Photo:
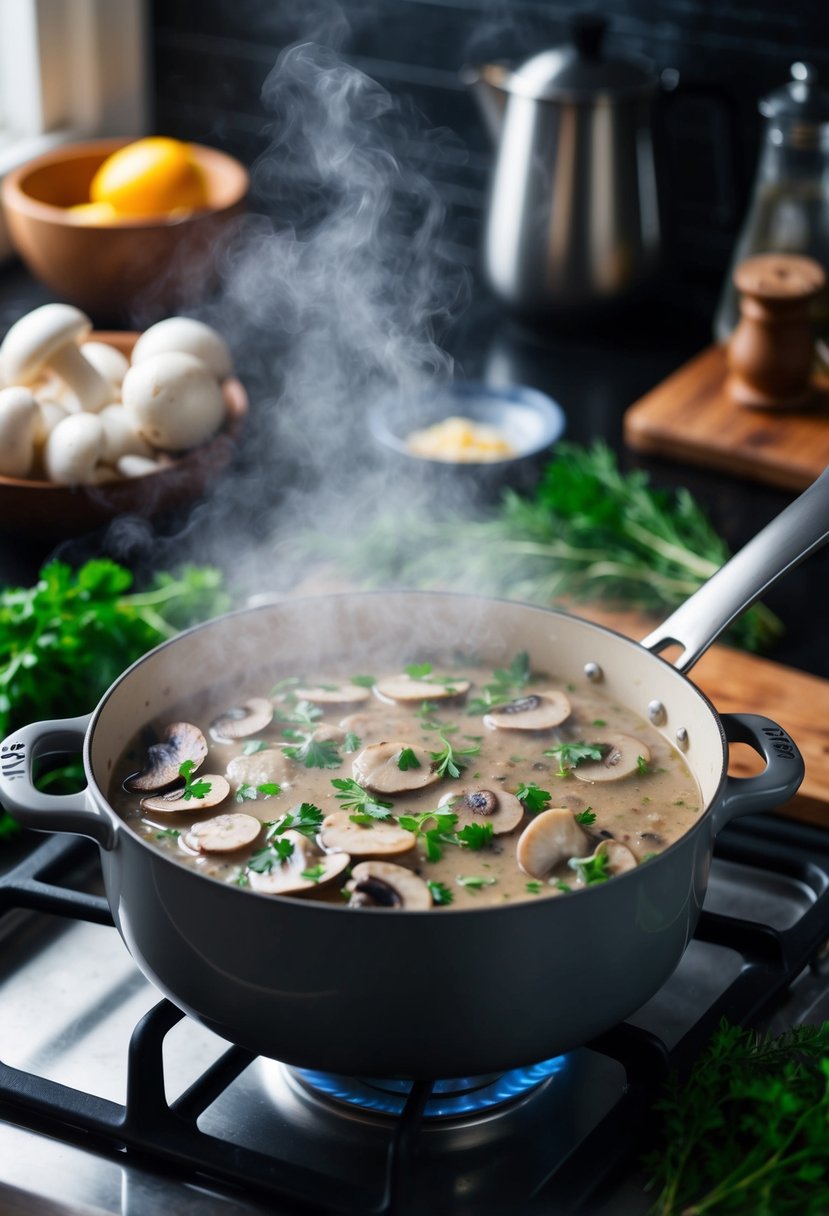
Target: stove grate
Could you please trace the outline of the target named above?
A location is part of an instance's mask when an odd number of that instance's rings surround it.
[[[126,1099],[124,1105],[0,1063],[0,1107],[5,1118],[113,1153],[127,1152],[182,1174],[206,1177],[231,1187],[243,1186],[307,1211],[391,1216],[403,1210],[403,1199],[410,1187],[419,1137],[436,1082],[417,1082],[400,1095],[400,1112],[393,1121],[383,1178],[376,1180],[373,1192],[280,1157],[223,1140],[200,1129],[198,1119],[255,1059],[250,1052],[231,1046],[174,1101],[167,1101],[162,1050],[166,1036],[185,1016],[167,1000],[160,1000],[134,1027],[128,1049]],[[739,952],[741,964],[734,979],[670,1048],[658,1035],[631,1023],[623,1023],[587,1046],[622,1065],[627,1082],[612,1108],[543,1183],[537,1195],[547,1210],[575,1211],[629,1157],[656,1086],[669,1071],[687,1069],[721,1020],[753,1025],[824,948],[829,931],[829,833],[778,817],[752,817],[726,830],[717,841],[717,857],[789,877],[811,891],[811,904],[792,926],[781,929],[705,910],[695,938]],[[0,919],[22,909],[111,925],[106,899],[71,885],[90,865],[89,843],[58,836],[49,837],[0,878]]]

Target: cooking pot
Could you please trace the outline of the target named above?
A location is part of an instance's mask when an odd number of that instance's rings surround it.
[[[825,474],[642,644],[563,613],[509,602],[438,593],[370,593],[290,600],[228,615],[184,633],[140,659],[109,688],[92,715],[26,726],[0,744],[0,798],[26,827],[84,834],[99,844],[106,890],[115,923],[142,972],[176,1005],[226,1039],[287,1063],[344,1073],[418,1078],[483,1073],[539,1061],[586,1042],[641,1006],[672,974],[693,932],[704,897],[715,835],[737,815],[771,809],[793,795],[803,777],[802,759],[783,728],[763,717],[717,714],[710,702],[683,674],[725,626],[772,582],[829,537],[829,474]],[[634,709],[682,752],[700,787],[703,809],[695,826],[658,857],[610,881],[568,896],[472,910],[352,910],[332,904],[256,894],[202,875],[144,841],[113,811],[106,798],[120,755],[142,722],[173,717],[177,702],[227,680],[231,666],[261,671],[264,655],[284,669],[312,671],[346,654],[358,669],[393,670],[412,659],[451,654],[459,645],[500,666],[526,648],[534,668],[547,670],[563,683],[597,682],[609,697]],[[81,748],[89,788],[69,798],[38,793],[32,782],[32,762],[47,753]],[[761,775],[740,779],[727,775],[728,742],[749,743],[767,763]],[[685,647],[675,667],[656,653],[673,641]]]

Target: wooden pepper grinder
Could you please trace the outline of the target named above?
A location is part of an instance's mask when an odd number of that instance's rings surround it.
[[[815,355],[815,340],[810,314],[810,304],[825,286],[826,276],[820,264],[808,257],[790,254],[763,254],[748,258],[735,267],[734,282],[741,295],[741,319],[729,342],[727,356],[729,372],[727,388],[732,400],[743,406],[766,408],[790,408],[805,405],[813,394],[811,377]]]

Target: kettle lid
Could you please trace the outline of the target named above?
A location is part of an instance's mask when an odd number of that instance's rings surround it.
[[[648,90],[656,84],[656,77],[652,67],[644,61],[627,58],[612,58],[602,54],[602,44],[608,23],[602,15],[584,12],[576,15],[570,22],[570,43],[538,53],[520,66],[509,77],[508,91],[539,99],[593,100],[600,94],[616,97]]]
[[[805,62],[794,62],[790,68],[791,80],[759,101],[758,106],[762,115],[767,118],[782,118],[799,120],[811,123],[820,123],[829,121],[829,92],[819,87],[818,73],[815,67]]]

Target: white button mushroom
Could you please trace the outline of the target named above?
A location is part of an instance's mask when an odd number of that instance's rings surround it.
[[[334,852],[345,852],[358,857],[382,857],[408,852],[416,846],[417,838],[413,833],[400,827],[396,821],[373,821],[369,824],[355,824],[347,811],[337,811],[329,814],[324,818],[320,831],[320,842],[325,849]]]
[[[182,451],[203,443],[219,429],[224,419],[225,405],[221,389],[204,363],[191,355],[179,353],[163,353],[149,357],[129,370],[122,385],[123,402],[137,429],[152,445],[163,450]]]
[[[83,408],[93,413],[113,400],[113,387],[84,357],[76,343],[91,330],[91,320],[79,310],[65,304],[47,304],[20,318],[8,331],[0,349],[6,379],[14,383],[28,385],[35,381],[45,367],[52,368],[70,388]]]
[[[56,401],[39,399],[38,403],[38,414],[36,419],[34,440],[37,448],[42,448],[51,432],[58,423],[67,416],[68,411],[62,404]]]
[[[154,812],[199,814],[222,803],[230,794],[230,787],[226,778],[219,774],[201,774],[198,781],[211,787],[201,797],[193,796],[186,797],[182,788],[176,788],[165,794],[152,796],[141,800],[142,809]]]
[[[543,879],[558,865],[575,857],[583,855],[590,838],[576,822],[574,815],[568,808],[552,808],[537,815],[523,831],[516,845],[516,858],[519,868],[533,879]]]
[[[249,846],[260,834],[263,824],[254,816],[240,812],[224,814],[193,824],[181,839],[184,845],[195,852],[206,853],[226,853]]]
[[[107,343],[91,341],[83,343],[81,350],[84,357],[112,387],[119,389],[128,370],[130,365],[128,360],[121,351]]]
[[[408,910],[427,910],[433,906],[432,895],[426,883],[409,869],[392,863],[380,861],[366,861],[354,867],[351,878],[344,888],[350,893],[349,908],[394,908]]]
[[[120,458],[126,456],[141,456],[150,459],[153,449],[136,429],[132,416],[120,404],[114,403],[103,408],[99,415],[104,427],[104,436],[103,461],[115,465]]]
[[[600,760],[580,762],[573,770],[574,775],[580,780],[588,782],[605,782],[619,780],[638,772],[643,765],[646,772],[650,759],[650,750],[644,742],[635,737],[619,732],[598,729],[591,733],[589,742],[598,746],[603,753]]]
[[[230,375],[233,369],[232,357],[225,341],[217,332],[203,322],[183,317],[172,317],[153,325],[140,336],[132,352],[132,365],[136,366],[148,358],[159,354],[173,352],[190,354],[203,361],[217,379],[221,380]]]
[[[558,690],[549,690],[523,696],[506,704],[492,709],[484,717],[484,725],[501,730],[522,731],[534,731],[549,730],[563,723],[571,715],[571,706],[569,700],[564,693]]]
[[[460,829],[470,824],[490,824],[495,835],[508,833],[514,830],[524,818],[524,808],[516,796],[502,789],[488,789],[481,786],[464,787],[450,791],[440,799],[438,806],[451,811],[457,816],[457,828]]]
[[[30,473],[34,455],[35,438],[39,417],[38,405],[32,393],[24,387],[10,387],[0,390],[0,475],[15,478],[25,477]]]
[[[75,485],[88,483],[103,450],[104,428],[99,418],[91,413],[69,414],[57,424],[48,436],[44,451],[44,464],[48,478],[55,483],[65,485]]]
[[[437,677],[431,675],[422,679],[416,679],[405,672],[378,680],[376,686],[376,691],[382,699],[405,704],[412,704],[424,701],[443,700],[452,699],[466,694],[470,687],[470,681],[459,677],[443,676]]]
[[[116,461],[116,469],[123,478],[136,478],[160,471],[162,466],[159,462],[150,458],[138,455],[125,455]]]
[[[353,778],[361,785],[372,792],[383,794],[398,794],[424,788],[441,780],[440,774],[433,768],[430,754],[422,747],[413,747],[404,742],[383,742],[367,746],[356,755],[352,763]]]

